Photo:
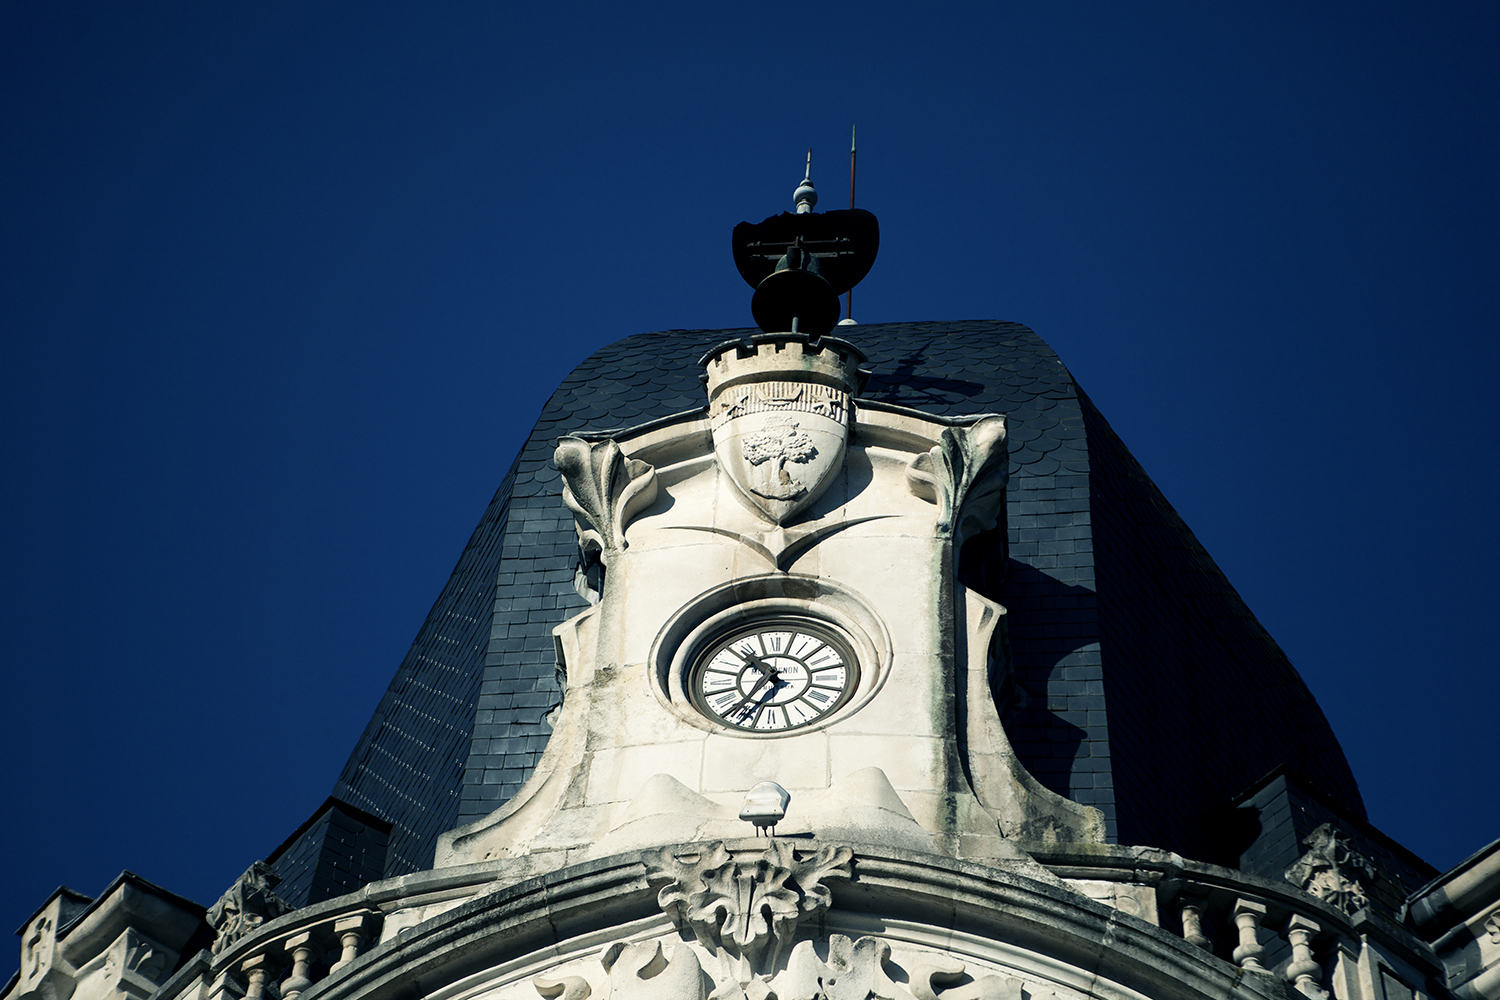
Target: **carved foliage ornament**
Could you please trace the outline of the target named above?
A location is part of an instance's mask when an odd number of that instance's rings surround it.
[[[580,545],[585,553],[598,552],[602,561],[608,564],[608,554],[626,549],[625,530],[630,520],[654,501],[659,493],[655,469],[644,461],[626,458],[614,440],[591,442],[575,437],[561,437],[554,454],[554,462],[564,478],[563,502],[576,515]]]
[[[851,878],[852,851],[846,847],[824,847],[808,859],[799,859],[793,846],[773,839],[762,855],[735,860],[720,842],[683,855],[664,849],[648,867],[648,881],[658,890],[658,904],[684,934],[688,932],[708,951],[718,957],[724,972],[743,984],[758,974],[766,974],[778,965],[801,919],[826,911],[832,898],[824,879]]]
[[[212,948],[213,954],[218,954],[268,921],[291,911],[293,907],[275,894],[275,888],[283,879],[264,861],[256,861],[220,898],[209,910],[206,916],[207,921],[216,934]]]
[[[775,975],[759,974],[744,982],[725,976],[716,984],[707,976],[691,947],[684,943],[674,946],[670,960],[664,955],[661,942],[612,943],[599,958],[607,977],[607,1000],[1024,1000],[1021,981],[994,975],[975,978],[966,974],[966,964],[944,954],[921,954],[903,970],[893,966],[889,943],[869,935],[853,940],[842,934],[831,934],[826,945],[826,960],[815,942],[805,939],[794,946],[785,967]],[[544,1000],[606,1000],[605,996],[594,997],[593,986],[581,975],[553,977],[543,974],[532,978],[533,985]]]
[[[995,527],[1003,501],[1008,475],[1007,430],[1004,416],[985,416],[968,427],[950,427],[942,432],[939,444],[910,461],[906,473],[908,487],[913,494],[937,505],[937,529],[939,534],[952,537],[955,545],[960,546],[972,534]]]
[[[1347,839],[1335,830],[1331,824],[1323,824],[1311,832],[1302,842],[1310,849],[1283,874],[1285,879],[1302,890],[1351,914],[1369,905],[1363,882],[1375,878],[1376,871],[1367,859],[1352,849]]]

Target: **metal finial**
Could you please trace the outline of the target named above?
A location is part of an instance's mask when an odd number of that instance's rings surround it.
[[[810,177],[811,148],[809,148],[807,156],[807,165],[804,178],[794,192],[794,201],[796,214],[804,214],[811,213],[817,202],[818,196]]]

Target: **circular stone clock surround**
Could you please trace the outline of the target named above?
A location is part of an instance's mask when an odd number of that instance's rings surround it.
[[[787,737],[819,730],[858,711],[874,697],[889,674],[893,648],[887,629],[859,595],[824,579],[788,574],[777,574],[738,580],[702,593],[672,616],[657,636],[650,654],[654,691],[660,701],[676,715],[698,728],[730,736],[753,739]],[[855,669],[834,706],[811,721],[767,731],[729,725],[705,712],[693,689],[700,660],[727,639],[779,623],[794,628],[798,622],[839,642],[852,657]]]

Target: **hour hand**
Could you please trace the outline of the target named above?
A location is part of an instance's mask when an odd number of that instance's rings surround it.
[[[745,652],[743,656],[746,662],[761,672],[764,677],[776,678],[779,674],[779,669],[773,665],[768,664],[763,661],[753,653]]]

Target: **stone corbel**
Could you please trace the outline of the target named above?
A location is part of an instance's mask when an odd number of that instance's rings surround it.
[[[916,496],[937,505],[937,531],[940,536],[951,537],[956,549],[974,534],[995,527],[1003,504],[1008,475],[1007,424],[1003,416],[986,416],[967,427],[948,427],[941,432],[939,444],[914,458],[907,466],[906,479],[909,490]]]
[[[563,501],[577,519],[580,545],[586,556],[594,551],[607,566],[610,553],[626,549],[625,529],[636,515],[655,501],[659,490],[655,469],[644,461],[626,458],[615,441],[590,442],[578,437],[559,438],[553,460],[564,478]]]
[[[173,971],[179,957],[178,953],[132,928],[126,928],[111,945],[79,972],[80,989],[75,998],[145,998],[151,996]]]

